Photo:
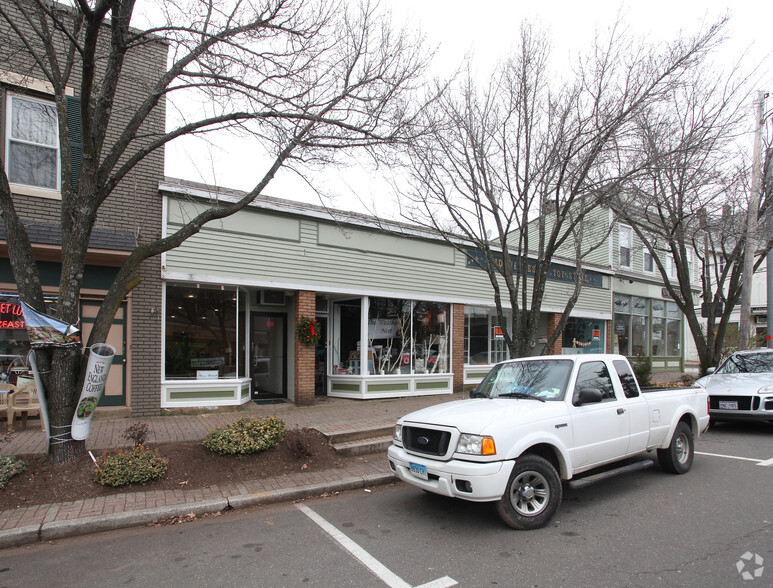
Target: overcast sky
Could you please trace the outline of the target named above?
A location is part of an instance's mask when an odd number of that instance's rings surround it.
[[[767,62],[767,68],[763,68],[766,90],[773,90],[773,69],[770,65],[773,52],[773,3],[768,0],[737,0],[732,4],[723,0],[655,0],[628,2],[593,0],[582,2],[563,0],[544,0],[529,4],[515,0],[481,0],[475,4],[458,0],[382,0],[382,5],[390,8],[396,25],[405,23],[421,29],[430,45],[438,47],[435,68],[441,74],[452,71],[467,53],[471,54],[481,72],[508,54],[523,19],[528,19],[546,28],[553,44],[553,64],[568,63],[572,53],[588,47],[596,29],[609,27],[620,10],[624,21],[631,29],[653,41],[674,39],[681,31],[688,34],[700,29],[702,23],[713,22],[726,13],[730,14],[729,38],[724,47],[728,63],[734,63],[744,51],[748,51],[746,61],[749,65]],[[245,156],[250,150],[229,139],[203,150],[197,142],[181,141],[166,148],[166,175],[243,190],[252,189],[262,173],[252,157]],[[322,190],[334,197],[325,203],[337,208],[372,211],[373,203],[378,203],[379,212],[387,216],[395,215],[385,186],[372,182],[367,173],[349,170],[327,173],[315,179]],[[266,190],[266,194],[283,198],[319,203],[319,197],[293,175],[280,172]],[[750,130],[753,124],[750,105]]]

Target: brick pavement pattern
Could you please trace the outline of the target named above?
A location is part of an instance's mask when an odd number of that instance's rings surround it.
[[[176,516],[195,515],[282,501],[396,481],[385,458],[365,461],[330,471],[288,474],[275,478],[189,490],[148,490],[58,504],[34,505],[0,512],[0,548],[85,533],[143,524]],[[346,432],[383,429],[391,426],[404,414],[428,406],[464,398],[462,392],[450,395],[370,400],[366,401],[331,398],[316,399],[309,406],[299,406],[289,403],[258,405],[251,402],[230,412],[216,411],[141,418],[97,418],[91,422],[91,434],[85,443],[88,450],[111,449],[131,445],[121,436],[127,427],[137,422],[147,423],[150,430],[148,441],[154,443],[199,440],[209,431],[245,416],[264,417],[277,416],[285,421],[288,428],[314,428],[328,436]],[[0,445],[0,454],[44,453],[46,440],[36,421],[32,420],[25,429],[19,429],[8,442]]]

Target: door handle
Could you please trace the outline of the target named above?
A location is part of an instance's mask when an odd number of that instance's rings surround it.
[[[618,408],[617,410],[617,414],[620,415],[624,414],[625,413],[625,409],[623,408]]]

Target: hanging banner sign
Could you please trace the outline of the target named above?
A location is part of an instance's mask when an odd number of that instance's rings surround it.
[[[90,435],[90,423],[97,405],[104,390],[109,369],[116,351],[114,347],[106,343],[98,343],[91,346],[83,388],[71,425],[71,435],[74,440],[84,440]]]
[[[78,328],[34,309],[20,300],[20,304],[24,317],[31,347],[60,346],[81,346],[80,332]]]

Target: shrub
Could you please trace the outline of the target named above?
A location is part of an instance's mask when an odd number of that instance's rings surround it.
[[[311,457],[313,453],[307,434],[308,429],[298,429],[293,431],[286,437],[285,442],[294,458],[299,460]]]
[[[27,466],[23,461],[13,456],[0,455],[0,489],[4,488],[8,482],[13,476],[26,470]]]
[[[147,423],[135,422],[125,430],[121,437],[125,439],[133,442],[133,446],[137,447],[146,443],[149,432],[149,427]]]
[[[277,417],[268,417],[264,419],[252,418],[242,418],[222,427],[209,432],[202,442],[210,450],[221,455],[245,454],[259,452],[275,447],[284,437],[286,433],[285,421]]]
[[[168,460],[158,456],[158,452],[139,445],[129,450],[105,457],[95,471],[94,481],[104,486],[120,486],[135,483],[144,484],[163,477],[167,472]]]
[[[646,355],[638,355],[632,359],[631,365],[640,387],[646,387],[651,386],[652,362],[650,357]]]

